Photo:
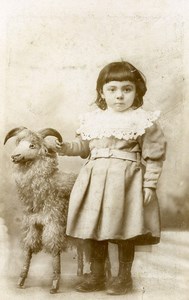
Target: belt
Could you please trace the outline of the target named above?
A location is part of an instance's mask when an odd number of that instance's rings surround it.
[[[91,150],[91,152],[90,159],[103,158],[115,158],[120,159],[133,161],[138,162],[140,161],[140,153],[138,152],[128,152],[120,150],[111,149],[107,148],[101,148],[99,149],[95,148]]]

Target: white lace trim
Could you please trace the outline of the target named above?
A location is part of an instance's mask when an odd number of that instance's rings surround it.
[[[76,132],[81,135],[83,140],[89,140],[97,138],[108,137],[114,136],[119,139],[129,140],[130,139],[135,139],[139,136],[143,135],[145,133],[145,129],[151,127],[154,121],[158,119],[160,115],[160,111],[150,112],[152,111],[146,111],[141,108],[135,109],[137,110],[130,109],[124,112],[115,112],[110,109],[104,111],[100,109],[87,113],[80,117],[80,127]]]

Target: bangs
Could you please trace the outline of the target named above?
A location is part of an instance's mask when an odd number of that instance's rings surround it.
[[[104,79],[104,83],[107,83],[111,81],[130,81],[134,82],[135,80],[134,74],[133,73],[129,68],[125,68],[125,66],[118,66],[114,65],[116,66],[111,66],[111,67],[106,74],[105,78]]]

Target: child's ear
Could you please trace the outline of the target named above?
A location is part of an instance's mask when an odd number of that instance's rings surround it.
[[[105,97],[102,91],[101,93],[100,91],[100,95],[102,99],[105,99]]]

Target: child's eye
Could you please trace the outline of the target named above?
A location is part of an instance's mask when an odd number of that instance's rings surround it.
[[[111,87],[107,90],[113,92],[115,91],[115,88],[113,87]]]
[[[129,92],[133,90],[129,87],[127,87],[123,89],[123,92]]]

